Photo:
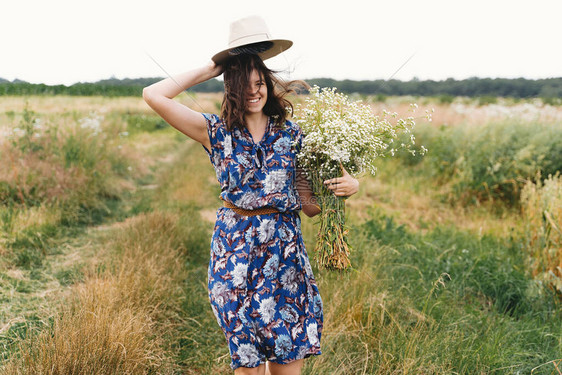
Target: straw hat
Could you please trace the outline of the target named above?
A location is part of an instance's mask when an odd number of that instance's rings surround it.
[[[230,23],[230,31],[228,43],[228,48],[214,55],[211,59],[217,64],[221,64],[227,61],[231,57],[243,53],[256,53],[264,60],[275,56],[291,47],[293,43],[292,41],[283,39],[272,39],[271,35],[264,20],[258,16],[250,16]]]

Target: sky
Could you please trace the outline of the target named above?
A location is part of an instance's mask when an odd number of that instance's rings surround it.
[[[513,78],[521,77],[531,79],[562,77],[562,28],[559,17],[562,13],[562,0],[469,0],[392,0],[382,1],[334,0],[287,0],[283,1],[223,0],[135,0],[11,0],[0,4],[1,23],[0,77],[8,80],[19,79],[34,83],[59,84],[69,85],[78,82],[91,82],[112,77],[121,78],[158,77],[178,74],[206,64],[214,54],[226,48],[230,22],[249,15],[258,15],[264,18],[274,38],[291,39],[294,46],[282,54],[265,62],[270,68],[284,71],[283,78],[302,79],[325,77],[337,79],[368,80],[393,78],[403,80],[420,79]]]

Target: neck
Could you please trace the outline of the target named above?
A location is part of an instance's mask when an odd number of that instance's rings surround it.
[[[245,119],[246,127],[250,130],[256,130],[263,129],[267,124],[267,116],[262,112],[257,113],[245,114],[244,119]]]

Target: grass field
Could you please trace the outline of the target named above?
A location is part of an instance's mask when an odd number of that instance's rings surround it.
[[[165,124],[139,98],[3,97],[0,101],[0,346],[0,374],[228,374],[230,360],[225,338],[215,320],[207,296],[207,270],[210,240],[219,200],[215,173],[202,147]],[[365,97],[376,112],[385,109],[405,114],[411,100],[419,104],[418,138],[430,151],[422,160],[405,155],[381,161],[377,177],[362,176],[359,193],[347,201],[353,270],[342,275],[313,267],[324,303],[323,355],[306,359],[303,374],[562,374],[562,313],[561,304],[562,238],[557,230],[562,228],[562,182],[545,174],[561,170],[562,109],[531,100],[515,102],[504,100],[485,105],[459,97],[452,103],[441,103],[435,98],[387,98],[385,104]],[[221,96],[201,93],[194,100],[186,96],[178,99],[195,109],[216,113]],[[317,221],[301,214],[306,247],[312,259]],[[431,124],[423,119],[424,109],[435,108]]]

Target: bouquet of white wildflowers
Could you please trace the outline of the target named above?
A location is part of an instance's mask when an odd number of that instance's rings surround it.
[[[300,126],[304,134],[301,149],[297,157],[299,167],[306,174],[321,210],[320,224],[315,251],[315,259],[322,268],[344,270],[350,266],[349,253],[351,249],[347,240],[348,229],[345,224],[345,197],[337,196],[323,184],[324,180],[341,176],[342,166],[354,177],[365,171],[375,174],[376,170],[375,162],[377,158],[388,154],[393,155],[400,147],[415,153],[408,147],[416,141],[411,131],[415,124],[414,117],[397,118],[397,114],[384,111],[382,117],[374,115],[370,107],[360,101],[350,101],[346,95],[336,92],[335,88],[330,89],[313,86],[304,104],[296,106],[293,118]],[[402,131],[410,134],[408,144],[398,144],[397,138]],[[410,104],[411,111],[415,111],[417,104]],[[422,153],[427,150],[422,146]]]

